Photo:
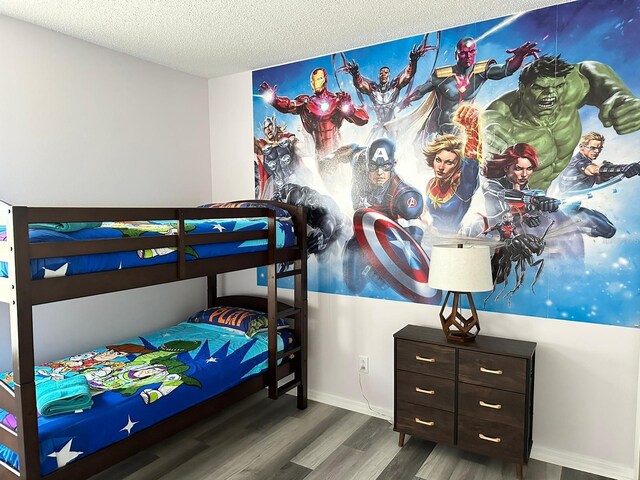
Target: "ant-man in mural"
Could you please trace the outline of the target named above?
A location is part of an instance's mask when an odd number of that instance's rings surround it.
[[[276,86],[270,86],[266,81],[259,86],[259,92],[268,104],[272,105],[279,112],[299,115],[304,129],[310,133],[315,143],[316,158],[322,157],[338,148],[341,144],[339,129],[345,120],[359,126],[363,126],[368,122],[369,116],[365,110],[354,105],[349,94],[343,91],[336,93],[330,92],[327,88],[327,71],[323,68],[316,68],[311,74],[310,79],[313,95],[300,95],[293,99],[276,95]]]
[[[514,288],[507,293],[506,298],[509,306],[514,295],[524,283],[525,279],[526,266],[537,267],[530,291],[535,294],[534,288],[543,270],[545,262],[543,258],[534,259],[541,256],[546,246],[545,238],[554,221],[549,224],[540,237],[530,233],[517,233],[512,214],[508,212],[502,216],[503,222],[496,224],[483,232],[485,235],[491,231],[499,231],[500,239],[505,244],[500,248],[496,249],[491,262],[492,266],[493,290],[485,299],[483,303],[484,307],[495,292],[496,284],[504,283],[503,287],[496,297],[496,301],[500,299],[507,287],[508,278],[512,270],[512,264],[515,265],[515,281]]]

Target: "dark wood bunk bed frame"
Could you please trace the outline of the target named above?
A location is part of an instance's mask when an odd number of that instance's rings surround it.
[[[0,301],[9,304],[12,354],[15,387],[13,391],[0,387],[0,408],[14,414],[18,423],[17,433],[0,427],[0,442],[17,453],[20,459],[20,473],[0,462],[0,480],[33,479],[63,480],[84,479],[251,394],[268,387],[268,398],[276,399],[291,389],[297,388],[297,408],[304,409],[307,403],[307,265],[306,214],[304,208],[276,202],[266,202],[289,211],[295,226],[296,247],[276,248],[276,215],[273,209],[263,207],[241,208],[177,208],[61,208],[13,206],[0,202],[0,224],[7,225],[7,242],[0,242],[0,261],[9,262],[9,278],[0,278]],[[133,435],[63,467],[43,477],[40,470],[39,447],[34,370],[33,320],[32,307],[36,305],[194,278],[207,277],[207,302],[209,307],[218,305],[239,306],[268,312],[268,369],[262,374],[254,376],[233,388],[187,409]],[[30,269],[31,259],[155,248],[176,247],[179,261],[173,263],[38,280],[31,280]],[[175,219],[179,226],[177,235],[67,242],[29,243],[29,223],[55,222],[125,221]],[[251,268],[258,266],[268,266],[267,298],[239,296],[217,297],[217,274]],[[185,220],[268,217],[268,230],[189,235],[185,234]],[[250,240],[267,239],[268,245],[266,251],[229,255],[217,258],[186,260],[185,248],[192,245]],[[294,321],[296,347],[277,353],[277,318],[287,318]],[[277,279],[294,275],[294,298],[292,304],[278,301]],[[293,270],[278,272],[277,264],[292,261]],[[278,366],[278,361],[293,354],[293,359]],[[292,374],[293,378],[279,386],[279,382]]]

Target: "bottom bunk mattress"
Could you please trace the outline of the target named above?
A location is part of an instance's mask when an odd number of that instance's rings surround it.
[[[244,322],[246,314],[222,309],[223,315],[206,310],[194,315],[189,321],[134,339],[36,367],[36,386],[39,410],[38,416],[41,472],[45,475],[75,460],[81,458],[235,386],[250,377],[267,369],[267,332],[256,327],[256,322]],[[41,393],[55,382],[64,382],[81,375],[87,379],[93,405],[85,410],[49,416],[41,415]],[[0,443],[0,461],[16,470],[20,468],[18,455]],[[292,346],[294,337],[291,329],[279,327],[278,350]],[[0,409],[0,422],[6,428],[16,430],[18,425],[14,416]],[[0,373],[0,381],[9,388],[13,387],[12,373]],[[257,326],[265,327],[264,315]]]

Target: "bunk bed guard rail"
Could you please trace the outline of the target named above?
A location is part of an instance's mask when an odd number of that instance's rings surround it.
[[[276,263],[294,262],[296,290],[305,293],[296,296],[293,309],[285,315],[306,321],[307,304],[306,291],[306,217],[303,207],[273,202],[267,202],[289,211],[296,230],[296,247],[276,249],[276,211],[267,207],[226,208],[69,208],[13,206],[0,201],[0,224],[6,226],[6,241],[0,241],[0,262],[8,263],[8,278],[0,278],[0,302],[9,304],[12,354],[15,386],[13,390],[0,384],[0,408],[15,415],[19,419],[17,433],[0,424],[0,442],[16,452],[21,459],[21,473],[3,464],[0,470],[0,478],[40,478],[37,414],[35,403],[33,326],[32,309],[34,305],[205,276],[211,278],[220,273],[267,265],[269,270],[268,302],[269,310],[269,340],[275,340],[277,311],[276,284],[278,275]],[[31,279],[30,262],[34,259],[148,249],[152,248],[175,248],[178,262],[151,266],[36,280]],[[177,225],[176,234],[158,236],[61,242],[29,243],[29,225],[34,223],[173,220]],[[204,244],[255,240],[266,239],[266,250],[253,253],[187,261],[186,256],[187,247]],[[187,234],[185,220],[249,218],[266,218],[267,230]],[[269,396],[275,398],[286,389],[278,391],[276,373],[277,362],[281,357],[274,351],[269,353]],[[306,351],[296,381],[285,386],[287,390],[303,383],[306,392]],[[295,334],[306,344],[306,327]],[[306,395],[302,404],[306,407]]]

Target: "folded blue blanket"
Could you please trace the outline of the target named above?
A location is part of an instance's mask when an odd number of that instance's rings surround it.
[[[71,223],[34,223],[30,224],[30,228],[35,228],[40,229],[51,230],[59,232],[73,232],[84,229],[91,228],[96,228],[101,226],[102,222],[75,222]]]
[[[93,404],[90,389],[86,378],[82,375],[76,375],[62,380],[47,380],[36,385],[36,401],[38,410],[42,416],[49,416],[82,410],[90,408]]]

